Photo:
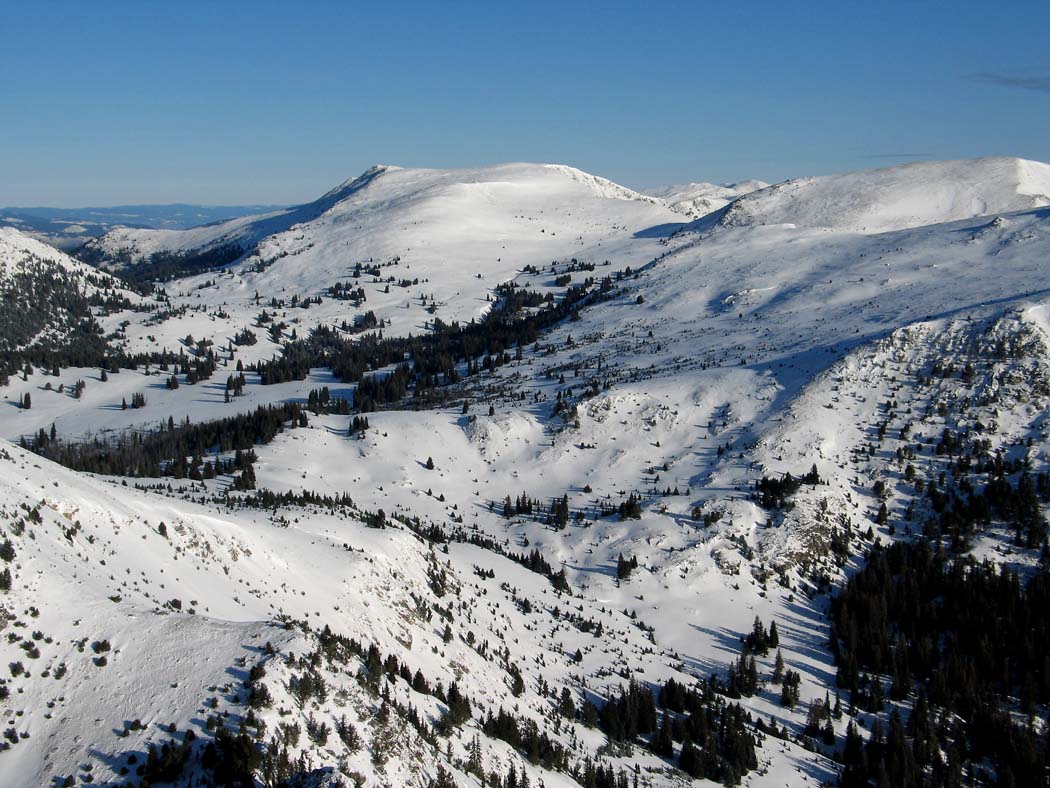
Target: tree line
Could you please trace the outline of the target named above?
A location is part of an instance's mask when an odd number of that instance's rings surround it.
[[[167,426],[147,433],[131,432],[112,438],[99,438],[78,442],[66,442],[58,435],[48,435],[42,431],[35,437],[21,440],[24,446],[47,458],[74,470],[92,473],[136,477],[204,478],[210,465],[212,475],[248,468],[254,459],[253,446],[268,443],[284,429],[308,425],[308,417],[302,404],[289,402],[258,407],[255,411],[206,422],[176,424],[170,416]],[[206,463],[205,455],[235,452],[233,459],[214,458]]]

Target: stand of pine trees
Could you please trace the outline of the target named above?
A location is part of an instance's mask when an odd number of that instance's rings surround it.
[[[788,500],[803,484],[810,485],[819,485],[821,481],[815,463],[809,472],[799,477],[795,477],[788,473],[780,478],[763,477],[755,484],[755,498],[759,505],[767,509],[781,509],[790,510],[794,504]]]
[[[611,296],[611,279],[595,289],[590,282],[568,289],[560,302],[550,304],[534,314],[520,314],[532,302],[522,289],[510,287],[500,287],[501,304],[480,322],[443,324],[438,318],[433,321],[431,333],[416,337],[383,338],[381,332],[353,338],[343,336],[334,328],[319,325],[308,338],[285,343],[282,355],[256,366],[262,384],[269,384],[304,379],[312,368],[328,367],[342,382],[356,382],[355,409],[363,413],[403,398],[411,388],[420,405],[442,401],[437,388],[460,381],[458,363],[465,363],[469,375],[510,362],[510,349],[534,343],[542,331],[571,316],[573,312]],[[366,375],[390,365],[397,365],[393,372],[385,375]]]
[[[92,315],[90,302],[82,291],[80,281],[69,272],[36,258],[30,257],[22,263],[22,270],[13,270],[0,287],[0,383],[4,384],[28,364],[37,367],[94,366],[105,356],[107,348],[102,329]],[[48,327],[59,328],[53,339],[40,340]]]
[[[1045,784],[1050,764],[1050,740],[1035,721],[1050,700],[1050,573],[1044,566],[1024,584],[1015,571],[968,557],[952,558],[941,548],[922,543],[872,547],[866,566],[849,581],[832,606],[832,646],[838,668],[838,684],[851,692],[851,704],[877,712],[884,707],[883,675],[889,676],[889,698],[915,704],[906,722],[895,705],[885,726],[877,720],[866,744],[851,726],[841,756],[845,767],[839,784],[845,788],[870,785],[931,786],[993,785],[1010,786]]]
[[[116,288],[115,280],[101,275],[88,274],[80,277],[46,262],[30,256],[0,287],[0,384],[6,384],[15,374],[35,367],[53,370],[69,367],[96,367],[112,372],[145,364],[159,365],[164,372],[170,364],[181,364],[190,382],[208,378],[214,371],[216,360],[213,352],[202,352],[192,359],[169,351],[129,354],[111,347],[92,310],[133,310],[139,312],[154,312],[162,302],[163,296],[155,303],[134,304]],[[144,293],[152,288],[131,284],[129,288]],[[89,296],[85,295],[86,285],[97,289]]]
[[[737,785],[742,777],[758,765],[751,717],[740,705],[727,703],[710,684],[688,688],[670,678],[659,691],[659,702],[663,712],[663,718],[650,746],[659,754],[668,755],[675,742],[680,742],[679,767],[693,778],[714,780],[725,785]]]
[[[118,275],[132,286],[142,286],[155,281],[167,281],[177,278],[205,272],[223,267],[244,255],[246,250],[236,243],[232,242],[204,250],[192,250],[184,252],[163,251],[153,252],[146,261],[123,267]],[[76,255],[81,261],[94,265],[106,262],[131,262],[130,255],[117,255],[109,257],[99,249],[89,245],[77,250]]]
[[[176,424],[170,420],[167,427],[148,433],[129,433],[113,439],[68,443],[41,431],[31,443],[24,440],[22,444],[43,456],[74,470],[101,474],[140,477],[206,478],[209,465],[213,473],[227,473],[248,467],[255,458],[253,446],[270,442],[283,429],[307,425],[307,415],[300,403],[284,403],[280,405],[260,406],[254,412],[208,422]],[[215,452],[236,452],[234,459],[205,462],[202,457]]]

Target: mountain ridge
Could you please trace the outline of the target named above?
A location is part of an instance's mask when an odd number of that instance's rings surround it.
[[[718,222],[724,226],[749,226],[779,224],[861,232],[880,232],[1042,207],[1050,205],[1050,165],[1011,157],[988,157],[937,162],[918,162],[839,175],[819,176],[788,181],[753,192],[732,203]]]

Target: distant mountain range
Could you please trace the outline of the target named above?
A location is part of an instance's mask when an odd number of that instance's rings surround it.
[[[65,250],[75,249],[90,239],[100,236],[118,226],[145,228],[182,229],[227,220],[241,216],[279,210],[281,206],[261,205],[244,205],[222,206],[176,203],[160,205],[126,205],[107,207],[63,208],[37,207],[14,207],[0,208],[0,227],[14,227],[25,233]]]

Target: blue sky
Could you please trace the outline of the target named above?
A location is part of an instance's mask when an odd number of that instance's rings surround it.
[[[446,168],[517,160],[568,163],[634,187],[692,180],[782,179],[932,158],[1013,155],[1050,161],[1050,3],[822,3],[499,3],[156,3],[7,2],[1,38],[0,205],[100,205],[137,202],[286,203],[308,200],[375,163]]]

